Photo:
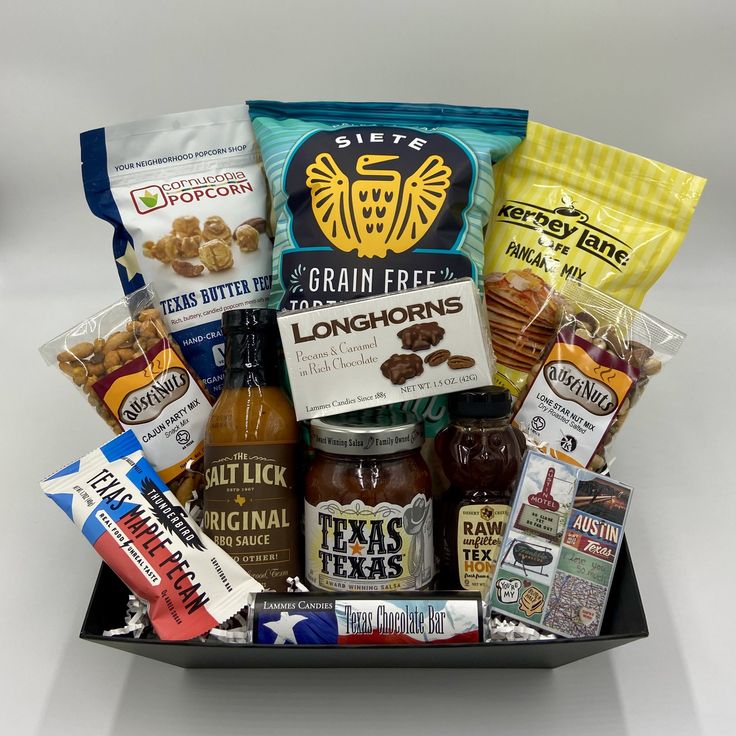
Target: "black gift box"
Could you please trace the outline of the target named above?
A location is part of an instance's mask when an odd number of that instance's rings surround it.
[[[554,668],[627,643],[648,636],[647,623],[627,545],[624,539],[619,556],[600,636],[592,638],[500,643],[403,647],[355,647],[331,648],[314,646],[288,647],[235,645],[216,642],[165,642],[124,637],[104,637],[101,632],[123,626],[129,592],[125,586],[106,565],[102,564],[80,634],[80,638],[178,666],[192,668],[353,667],[528,668]]]

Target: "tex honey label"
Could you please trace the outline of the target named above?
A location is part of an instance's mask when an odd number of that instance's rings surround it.
[[[486,590],[493,576],[510,511],[510,506],[503,504],[470,504],[460,508],[458,513],[457,542],[458,575],[461,587],[467,590]]]
[[[405,506],[384,502],[371,506],[357,500],[345,505],[333,500],[320,502],[315,506],[305,502],[306,578],[310,585],[326,591],[396,591],[421,589],[430,583],[434,574],[434,555],[432,529],[432,502],[422,494],[417,494],[411,502]]]
[[[590,462],[638,375],[638,371],[628,363],[599,348],[567,329],[561,331],[530,388],[514,419],[514,423],[532,438],[542,450],[567,462],[584,467]]]
[[[204,432],[211,407],[209,401],[180,358],[165,338],[144,354],[94,383],[93,389],[124,429],[131,429],[140,442],[148,459],[164,481],[168,483],[185,471],[188,461],[202,458]]]

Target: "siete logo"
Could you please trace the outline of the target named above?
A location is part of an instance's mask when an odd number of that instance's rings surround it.
[[[589,216],[577,208],[572,198],[568,195],[562,195],[562,205],[553,209],[546,208],[530,203],[518,200],[508,200],[496,211],[496,222],[502,222],[534,231],[538,234],[537,245],[548,248],[564,257],[570,254],[574,249],[583,251],[606,263],[617,271],[622,271],[628,264],[632,249],[627,243],[604,230],[589,223]],[[528,261],[537,257],[534,250],[514,241],[511,255]],[[570,264],[563,264],[560,275],[564,277],[580,278],[582,274],[579,268]]]
[[[284,252],[281,262],[281,278],[285,293],[281,306],[293,309],[405,289],[476,275],[472,261],[462,248],[468,228],[467,214],[475,192],[478,163],[471,150],[450,134],[389,126],[354,126],[318,131],[300,141],[290,155],[284,171],[288,238],[293,246]]]
[[[254,190],[244,171],[227,171],[214,174],[183,178],[160,184],[152,184],[130,191],[130,196],[137,212],[143,215],[168,206],[174,206],[178,204],[190,204],[209,199],[215,199],[232,195],[247,194]]]
[[[605,416],[614,412],[618,406],[618,398],[614,390],[605,383],[589,376],[582,372],[576,365],[569,361],[551,361],[544,366],[544,378],[551,389],[560,399],[573,401],[591,413],[598,416]]]
[[[312,324],[305,328],[311,332],[302,332],[298,319],[291,324],[294,343],[298,344],[355,332],[360,332],[402,323],[428,319],[433,316],[443,316],[457,313],[463,310],[463,305],[459,296],[453,296],[434,302],[430,301],[406,306],[400,306],[375,312],[370,312]]]
[[[189,376],[183,368],[173,367],[162,372],[150,383],[128,393],[121,403],[119,411],[119,418],[122,423],[128,425],[136,425],[152,421],[159,416],[168,405],[185,395],[189,387]]]

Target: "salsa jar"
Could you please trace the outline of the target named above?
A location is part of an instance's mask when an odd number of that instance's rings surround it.
[[[307,473],[305,495],[305,558],[306,580],[310,588],[332,592],[351,591],[413,591],[428,587],[434,576],[432,489],[430,472],[420,453],[424,438],[423,425],[414,415],[393,410],[368,410],[313,420],[310,426],[311,441],[315,454]]]

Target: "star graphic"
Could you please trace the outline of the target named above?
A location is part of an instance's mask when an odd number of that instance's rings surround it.
[[[302,615],[292,615],[287,612],[281,612],[279,621],[268,622],[263,625],[270,629],[276,634],[275,645],[290,643],[291,644],[297,644],[296,636],[294,632],[294,627],[302,621],[308,618]]]
[[[116,262],[125,268],[128,280],[131,281],[140,271],[138,261],[134,250],[132,246],[128,243],[124,255],[116,259]]]
[[[351,554],[358,554],[362,553],[362,547],[360,544],[356,543],[351,546]]]

